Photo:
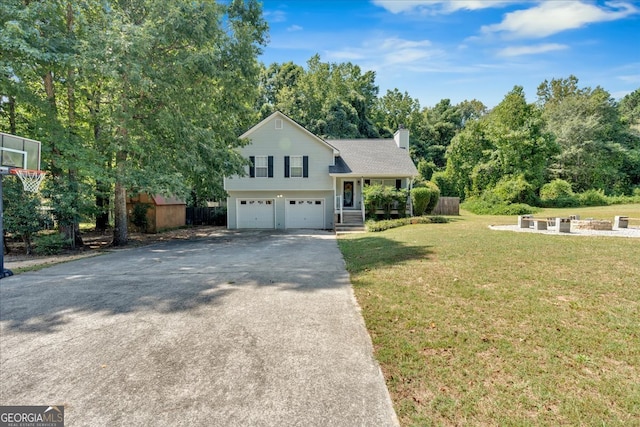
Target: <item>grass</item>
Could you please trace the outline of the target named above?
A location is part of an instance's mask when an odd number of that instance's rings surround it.
[[[516,224],[516,217],[477,216],[464,213],[447,224],[416,224],[381,232],[346,236],[338,240],[368,328],[402,426],[459,425],[492,425],[511,426],[534,425],[640,425],[640,239],[605,237],[581,237],[488,230],[488,224]],[[640,218],[640,205],[622,205],[596,208],[546,210],[535,216],[566,216],[578,213],[582,218],[613,219],[614,214]]]

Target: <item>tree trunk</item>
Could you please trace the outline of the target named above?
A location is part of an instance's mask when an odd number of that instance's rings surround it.
[[[123,246],[127,244],[128,240],[128,230],[126,204],[126,190],[124,186],[120,181],[115,184],[114,222],[114,229],[113,246]]]
[[[9,130],[11,134],[15,135],[17,134],[16,127],[16,104],[15,97],[11,96],[8,97],[9,118],[10,128]]]
[[[122,246],[128,244],[128,222],[126,204],[126,188],[123,179],[127,156],[126,152],[121,150],[116,153],[116,170],[118,178],[115,184],[114,213],[114,233],[113,246]],[[126,133],[126,130],[121,130],[122,133]]]
[[[102,182],[97,182],[96,185],[97,189],[96,200],[96,206],[99,210],[99,212],[96,216],[95,229],[102,232],[106,231],[109,225],[109,197],[107,196],[108,192],[103,192],[105,186]]]

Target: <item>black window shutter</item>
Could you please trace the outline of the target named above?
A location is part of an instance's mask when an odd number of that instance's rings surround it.
[[[268,156],[268,176],[269,178],[273,178],[274,177],[274,173],[273,166],[274,168],[273,161],[273,156]]]
[[[254,156],[250,156],[250,163],[249,174],[251,178],[254,178],[255,176],[255,158]]]
[[[285,156],[284,159],[284,176],[285,178],[289,178],[290,176],[290,156]]]
[[[400,179],[396,179],[396,189],[400,189],[402,186],[402,180]]]
[[[303,176],[304,178],[308,178],[309,177],[308,164],[309,157],[307,156],[303,156]]]

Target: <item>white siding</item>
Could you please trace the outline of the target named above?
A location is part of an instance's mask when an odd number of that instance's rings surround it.
[[[252,132],[250,136],[252,143],[238,150],[247,159],[251,156],[273,156],[274,164],[274,178],[249,178],[249,167],[246,167],[246,176],[242,177],[235,176],[224,179],[226,191],[276,190],[332,190],[333,181],[328,172],[329,165],[333,164],[333,149],[289,121],[274,116]],[[285,156],[308,156],[309,162],[308,168],[309,178],[284,178]],[[276,129],[276,120],[282,120],[282,129]]]

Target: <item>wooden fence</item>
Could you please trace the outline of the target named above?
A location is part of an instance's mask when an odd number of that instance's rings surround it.
[[[226,225],[226,208],[222,207],[186,207],[186,225],[211,225],[222,226]]]
[[[431,214],[432,215],[459,215],[460,197],[440,197],[438,203]]]

